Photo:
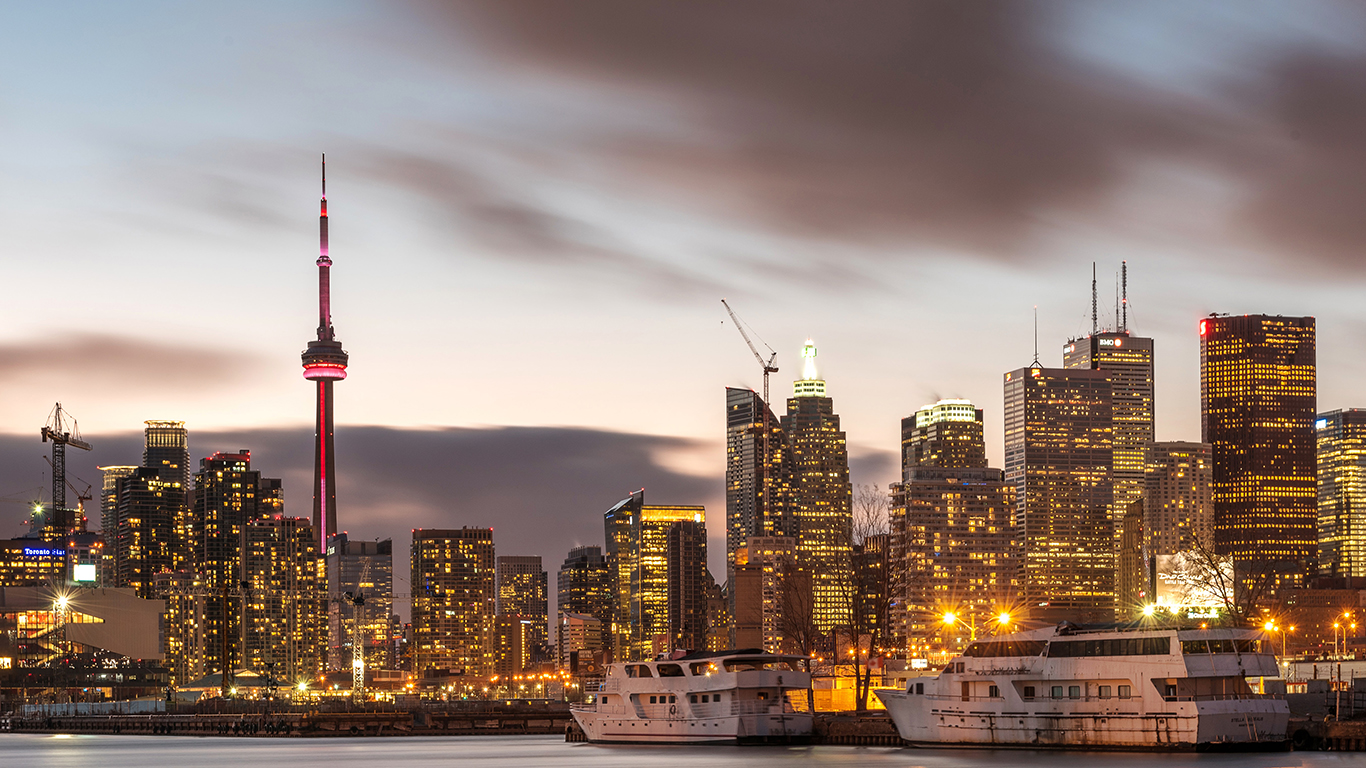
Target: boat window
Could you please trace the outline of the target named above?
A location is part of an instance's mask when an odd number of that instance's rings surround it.
[[[1184,640],[1181,642],[1182,648],[1182,653],[1186,655],[1199,654],[1205,654],[1210,652],[1206,640],[1201,639],[1199,640]]]
[[[1160,637],[1124,638],[1060,641],[1052,641],[1048,644],[1047,656],[1060,658],[1106,656],[1165,655],[1171,653],[1170,636]]]
[[[965,673],[965,662],[957,662],[955,671],[958,673]]]
[[[658,676],[662,678],[665,677],[681,677],[685,676],[684,672],[680,665],[674,664],[659,664],[657,667]]]
[[[917,683],[915,687],[915,693],[918,695],[923,695],[924,691],[924,683]]]
[[[1051,698],[1057,699],[1061,699],[1063,696],[1063,686],[1051,686]]]
[[[1036,690],[1034,686],[1023,686],[1023,697],[1027,699],[1032,699],[1036,696],[1035,692]]]
[[[676,703],[676,696],[674,695],[670,695],[669,698],[669,703]]]
[[[1047,645],[1042,641],[1032,640],[1012,640],[1010,641],[997,641],[973,643],[964,651],[964,655],[970,657],[1015,657],[1040,656]]]
[[[651,695],[649,701],[649,703],[654,704],[658,702],[656,701],[657,697],[653,695]]]
[[[693,675],[704,675],[708,674],[714,670],[714,665],[710,662],[693,662],[690,666],[690,670]]]
[[[1068,699],[1079,699],[1081,695],[1081,690],[1080,686],[1069,686],[1068,691]]]
[[[1108,685],[1100,685],[1098,688],[1098,695],[1100,699],[1107,699],[1111,698],[1112,687]]]
[[[713,702],[720,702],[721,700],[721,694],[717,693],[713,694],[712,698]]]
[[[626,670],[628,678],[648,678],[653,677],[649,667],[644,665],[627,665]]]
[[[1211,639],[1209,642],[1211,653],[1231,653],[1235,652],[1234,642],[1230,639]]]
[[[995,685],[990,685],[988,691],[988,696],[991,698],[1000,698],[1000,691],[999,687]]]
[[[757,696],[758,700],[764,701],[768,700],[769,695],[767,691],[758,691]]]
[[[1118,698],[1123,699],[1127,699],[1131,697],[1131,686],[1127,685],[1118,685]]]
[[[691,696],[690,694],[690,703],[694,704],[698,703],[697,695],[696,694],[692,694]]]
[[[738,671],[759,670],[797,671],[795,667],[785,661],[775,661],[756,659],[738,659],[732,660],[728,659],[723,662],[725,671],[730,672]]]
[[[1233,641],[1236,651],[1244,653],[1260,653],[1260,641],[1253,639],[1237,639]]]

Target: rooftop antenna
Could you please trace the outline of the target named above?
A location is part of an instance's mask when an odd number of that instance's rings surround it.
[[[1092,305],[1091,310],[1092,330],[1090,334],[1094,335],[1098,333],[1097,302],[1096,263],[1093,261],[1093,276],[1091,290]]]
[[[1120,325],[1120,295],[1119,280],[1117,275],[1116,279],[1115,292],[1115,313],[1113,317],[1114,327],[1117,332],[1121,330]]]
[[[1037,304],[1034,307],[1034,355],[1032,367],[1040,367],[1038,347],[1038,326],[1037,319],[1038,315],[1037,310]]]
[[[1121,279],[1122,293],[1122,321],[1121,326],[1123,331],[1127,333],[1128,329],[1127,322],[1127,261],[1122,261]]]

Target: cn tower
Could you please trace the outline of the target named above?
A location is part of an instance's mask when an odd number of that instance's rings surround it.
[[[315,471],[313,489],[313,523],[320,537],[320,554],[326,552],[328,539],[337,533],[336,516],[335,462],[333,430],[333,383],[345,379],[348,356],[335,336],[330,313],[330,269],[332,262],[329,256],[328,225],[324,154],[322,162],[322,191],[320,221],[320,254],[316,262],[319,272],[319,323],[316,340],[310,341],[302,357],[305,378],[316,383]]]

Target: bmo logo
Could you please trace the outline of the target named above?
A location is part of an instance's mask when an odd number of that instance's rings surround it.
[[[1112,339],[1110,338],[1101,338],[1097,340],[1099,345],[1099,346],[1118,347],[1122,347],[1123,339],[1117,338]]]

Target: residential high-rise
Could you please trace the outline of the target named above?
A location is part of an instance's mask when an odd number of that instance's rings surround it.
[[[337,533],[335,452],[334,445],[334,408],[333,383],[346,378],[349,357],[335,337],[330,310],[330,268],[332,264],[329,253],[328,226],[324,156],[320,220],[320,254],[316,262],[319,272],[319,322],[316,339],[310,341],[302,356],[304,378],[316,383],[313,502],[313,526],[320,536],[319,551],[325,551],[327,541]]]
[[[903,479],[908,479],[908,469],[918,467],[984,468],[988,466],[985,448],[982,410],[977,408],[969,400],[945,399],[921,408],[901,421]]]
[[[1319,571],[1321,575],[1339,577],[1366,577],[1366,409],[1346,409],[1319,414],[1315,424],[1317,440]]]
[[[488,675],[493,663],[492,632],[496,606],[496,568],[492,528],[464,528],[458,529],[414,529],[411,553],[412,612],[414,671],[423,677],[448,675],[478,677]]]
[[[117,465],[113,466],[98,467],[102,474],[101,509],[101,529],[111,534],[115,525],[118,500],[118,484],[121,479],[130,475],[139,467],[135,465]],[[112,583],[112,579],[108,579],[107,583]],[[112,558],[112,552],[108,555]]]
[[[137,467],[129,474],[117,479],[116,490],[108,496],[115,504],[112,515],[105,519],[105,534],[112,553],[113,573],[108,586],[134,588],[139,598],[153,599],[159,596],[155,594],[154,576],[159,572],[179,570],[184,565],[186,554],[183,537],[186,526],[186,494],[177,473],[171,473],[175,480],[165,481],[157,467]]]
[[[785,433],[779,421],[757,393],[748,389],[726,388],[727,423],[726,442],[727,450],[726,495],[727,579],[732,579],[736,553],[751,536],[796,536],[792,499],[792,461]],[[766,442],[764,432],[765,412],[769,426]]]
[[[1005,480],[1016,485],[1016,524],[1023,542],[1021,567],[1030,618],[1046,621],[1096,622],[1112,620],[1115,604],[1115,540],[1110,513],[1113,501],[1111,375],[1107,370],[1051,369],[1033,365],[1004,375],[1005,407]]]
[[[1317,566],[1317,495],[1315,421],[1316,415],[1316,362],[1314,317],[1248,316],[1213,316],[1200,320],[1202,439],[1212,447],[1216,550],[1231,556],[1241,573],[1274,574],[1279,586],[1292,586]]]
[[[1111,382],[1112,436],[1111,474],[1113,489],[1110,518],[1117,535],[1121,528],[1121,520],[1132,502],[1142,497],[1145,485],[1144,451],[1146,445],[1155,439],[1154,362],[1154,341],[1150,338],[1131,336],[1127,330],[1094,333],[1084,338],[1070,340],[1063,348],[1063,368],[1102,370],[1108,374]]]
[[[532,653],[546,643],[548,628],[548,578],[539,556],[498,556],[496,562],[496,615],[516,616],[530,622],[528,653]]]
[[[1211,486],[1213,472],[1210,445],[1196,442],[1154,442],[1147,445],[1145,463],[1145,493],[1144,520],[1145,550],[1149,558],[1190,551],[1201,541],[1207,546],[1213,545],[1214,517]]]
[[[326,589],[330,584],[332,594],[340,595],[348,592],[364,594],[365,602],[359,606],[330,601],[328,608],[329,668],[335,670],[350,670],[353,659],[352,642],[354,612],[360,612],[360,629],[364,643],[363,652],[367,669],[396,669],[397,618],[393,612],[393,540],[367,541],[352,540],[345,531],[331,538],[326,553],[327,577],[319,589]]]
[[[518,691],[518,686],[511,678],[521,673],[531,664],[532,657],[534,621],[513,613],[500,613],[494,617],[491,642],[492,672],[505,682],[511,691]]]
[[[327,654],[326,637],[327,599],[325,589],[325,570],[310,519],[279,515],[253,521],[243,528],[243,582],[247,590],[242,611],[244,652],[241,666],[264,675],[269,674],[284,688],[312,682],[324,672]]]
[[[667,612],[670,649],[702,650],[706,648],[708,625],[707,602],[708,588],[713,582],[707,568],[706,529],[703,520],[686,519],[674,521],[666,528]]]
[[[190,486],[191,472],[187,432],[182,421],[150,420],[145,422],[143,459],[142,466],[156,470],[158,478],[164,483],[177,483],[187,494]]]
[[[826,396],[826,382],[819,376],[815,366],[816,348],[809,339],[801,352],[804,363],[802,378],[794,383],[794,396],[787,401],[787,412],[780,423],[791,455],[791,474],[793,533],[797,540],[798,558],[812,575],[813,620],[818,629],[826,632],[849,621],[847,591],[852,541],[852,493],[845,433],[841,431],[839,416],[833,412],[833,399]]]

